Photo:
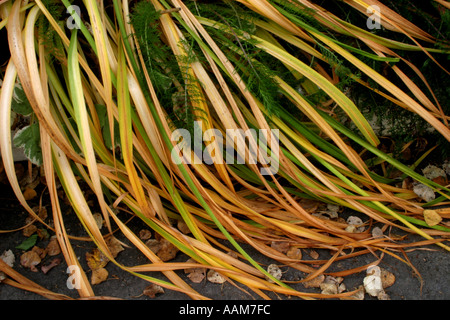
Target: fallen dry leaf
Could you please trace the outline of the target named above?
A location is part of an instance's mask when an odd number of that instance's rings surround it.
[[[13,252],[11,251],[13,250],[5,250],[0,257],[8,266],[13,267],[15,261],[15,257]]]
[[[13,254],[12,250],[5,250],[0,257],[8,266],[12,267],[14,266],[15,258],[14,254]],[[4,280],[6,279],[6,275],[2,272],[0,270],[0,283]]]
[[[24,192],[23,193],[24,199],[27,200],[27,201],[32,199],[36,197],[37,196],[37,192],[33,189],[30,188],[26,188]]]
[[[107,244],[110,251],[114,259],[118,254],[119,253],[124,250],[124,249],[121,242],[116,238],[113,235],[106,240],[106,244]]]
[[[445,170],[434,165],[429,165],[423,169],[422,172],[424,177],[428,179],[433,180],[440,177],[446,178],[446,174]]]
[[[379,227],[374,227],[372,230],[372,236],[375,238],[379,238],[383,237],[383,232],[381,228]]]
[[[360,217],[355,216],[349,216],[346,221],[348,225],[345,230],[352,233],[363,232],[365,228],[364,228],[363,224],[364,224]]]
[[[302,252],[300,248],[292,247],[290,247],[286,254],[287,256],[288,257],[292,259],[301,260],[302,258]]]
[[[387,288],[391,286],[395,283],[395,275],[387,270],[383,268],[379,268],[381,269],[380,277],[382,282],[382,285],[383,289]]]
[[[38,228],[37,233],[38,237],[41,239],[48,239],[49,237],[49,233],[47,229],[43,228]]]
[[[426,201],[427,202],[429,202],[435,199],[435,194],[433,189],[423,184],[419,183],[413,186],[413,192],[422,199]]]
[[[343,279],[342,277],[338,277],[326,276],[324,281],[320,284],[320,289],[322,290],[321,294],[333,294],[342,293],[346,288],[344,284],[342,283]]]
[[[47,253],[46,250],[37,246],[34,246],[31,251],[33,251],[38,254],[42,261],[43,258],[44,259]]]
[[[148,239],[145,243],[145,244],[153,253],[157,254],[161,248],[162,247],[161,242],[155,239]]]
[[[276,279],[279,280],[280,280],[282,276],[282,272],[280,268],[275,264],[270,264],[267,269],[267,272]],[[271,279],[267,277],[266,278],[270,283],[274,283],[275,282]]]
[[[29,237],[36,232],[38,228],[34,224],[30,224],[32,225],[29,225],[23,229],[22,234],[26,237],[28,238]]]
[[[206,269],[204,268],[192,268],[193,271],[188,273],[187,276],[193,283],[200,283],[205,279],[206,275]]]
[[[151,231],[147,229],[143,229],[141,230],[140,230],[139,234],[139,238],[144,241],[150,239],[152,235]]]
[[[271,245],[271,249],[272,248],[280,252],[285,253],[289,250],[290,246],[288,242],[282,241],[272,241]]]
[[[443,164],[442,166],[444,171],[446,172],[446,174],[450,176],[450,161],[446,160]]]
[[[408,177],[406,178],[402,181],[402,185],[401,187],[405,189],[412,190],[413,190],[414,183],[413,185],[413,179],[409,177]]]
[[[177,223],[177,227],[183,234],[187,234],[191,233],[191,232],[186,223],[182,220],[178,220]]]
[[[225,282],[227,280],[221,274],[216,271],[211,269],[211,270],[208,271],[207,276],[207,280],[212,283],[221,284]]]
[[[108,275],[108,271],[105,268],[101,267],[93,270],[92,271],[91,280],[91,284],[94,285],[99,284],[103,282],[107,279]]]
[[[438,224],[442,221],[442,217],[434,210],[431,210],[427,209],[423,211],[424,218],[426,223],[430,226],[433,226]]]
[[[379,293],[383,291],[382,281],[381,278],[381,271],[379,267],[377,266],[369,266],[366,271],[367,275],[364,279],[363,282],[365,290],[368,294],[374,297],[377,297]]]
[[[103,217],[101,213],[94,213],[93,216],[94,219],[98,228],[101,229],[103,225]]]
[[[50,256],[55,256],[61,253],[61,249],[58,241],[56,237],[57,236],[52,236],[46,248],[47,254]]]
[[[319,253],[316,251],[312,249],[310,249],[308,253],[311,258],[315,260],[319,258]]]
[[[384,291],[382,291],[377,295],[377,299],[380,300],[391,300],[388,294],[383,290]]]
[[[305,288],[319,288],[321,283],[325,280],[325,276],[322,274],[310,280],[306,281],[305,281],[302,283]]]
[[[201,283],[204,279],[206,276],[206,268],[199,267],[197,268],[192,268],[184,269],[185,274],[187,274],[187,276],[192,282],[197,283]],[[186,261],[188,263],[196,263],[194,262],[196,261],[191,258]]]
[[[160,240],[161,248],[157,251],[157,256],[164,262],[172,260],[176,255],[179,250],[179,249],[167,240],[163,238]]]
[[[364,300],[365,294],[365,290],[363,285],[360,285],[355,292],[355,293],[349,296],[340,298],[342,300]]]
[[[45,220],[47,218],[48,214],[46,207],[40,206],[36,206],[31,209],[43,220]]]
[[[301,199],[299,203],[299,204],[303,209],[309,213],[311,213],[316,212],[318,208],[321,204],[321,202],[315,200],[307,199]]]
[[[144,289],[143,294],[150,297],[151,298],[155,298],[157,294],[162,294],[164,293],[164,289],[160,286],[152,283]]]
[[[335,283],[324,282],[320,284],[321,294],[329,295],[330,294],[337,294],[338,292],[338,288]]]
[[[431,180],[434,182],[442,186],[444,186],[448,184],[448,179],[445,177],[440,176],[438,177],[437,177]]]
[[[88,265],[91,270],[93,270],[105,267],[109,261],[109,260],[98,248],[94,248],[91,253],[89,252],[86,253],[86,260]]]
[[[338,213],[340,210],[340,206],[333,204],[327,204],[327,209],[321,213],[328,215],[327,216],[332,219],[338,218]]]
[[[21,255],[20,260],[21,265],[26,268],[30,268],[32,270],[30,271],[36,272],[38,271],[36,267],[41,261],[41,259],[37,253],[33,251],[28,251]]]

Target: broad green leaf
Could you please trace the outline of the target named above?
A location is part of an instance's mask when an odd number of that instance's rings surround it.
[[[38,236],[37,234],[33,234],[22,242],[22,243],[15,247],[18,249],[26,251],[30,249],[36,244]]]
[[[14,88],[13,97],[11,104],[11,109],[15,112],[22,115],[27,116],[32,114],[33,112],[32,108],[22,87],[20,83],[20,81],[17,81]]]
[[[39,123],[36,122],[32,124],[24,127],[16,132],[14,136],[13,141],[14,145],[19,148],[24,148],[24,152],[27,158],[34,164],[38,166],[42,165],[42,152],[40,142],[40,134]]]

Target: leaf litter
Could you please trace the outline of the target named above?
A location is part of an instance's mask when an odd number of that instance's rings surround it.
[[[86,252],[86,259],[88,266],[92,272],[91,277],[91,284],[94,285],[101,283],[107,280],[109,274],[106,267],[110,260],[108,257],[97,248],[95,248],[90,252]],[[106,239],[106,243],[113,258],[115,258],[120,252],[124,250],[122,243],[115,237],[111,236]]]
[[[200,283],[205,279],[206,275],[206,270],[208,269],[201,267],[197,267],[199,268],[192,268],[184,269],[184,273],[188,275],[186,276],[194,283]],[[193,263],[196,261],[191,258],[187,260],[186,263]]]
[[[375,297],[379,300],[390,300],[389,296],[384,289],[392,286],[395,282],[395,276],[390,272],[376,265],[372,265],[367,268],[366,272],[366,276],[363,281],[365,292],[367,292],[370,296]]]
[[[13,252],[11,251],[13,250],[5,250],[0,257],[8,266],[12,268],[14,265],[15,261],[15,257]],[[6,274],[5,276],[4,272],[0,271],[0,284],[5,278],[6,280]]]
[[[344,292],[346,289],[346,287],[344,283],[342,283],[344,279],[345,278],[340,277],[326,276],[323,282],[319,285],[322,294],[336,294]]]

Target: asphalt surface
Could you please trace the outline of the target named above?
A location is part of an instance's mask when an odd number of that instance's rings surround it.
[[[391,272],[395,277],[395,283],[384,290],[391,300],[450,300],[450,254],[436,245],[407,252],[407,256],[421,277],[407,264],[389,255],[384,256],[379,266]],[[16,232],[0,233],[0,255],[6,250],[12,250],[15,257],[14,269],[36,283],[50,290],[75,298],[79,298],[76,290],[67,288],[68,277],[67,266],[61,253],[58,257],[63,261],[44,275],[39,266],[48,264],[54,257],[46,257],[34,272],[20,264],[20,257],[24,250],[15,248],[26,239],[21,230]],[[179,301],[190,300],[185,294],[167,289],[153,298],[143,294],[149,283],[124,271],[110,262],[106,267],[109,274],[106,281],[93,286],[96,295],[100,297],[111,297],[128,300]],[[240,290],[229,283],[217,284],[205,281],[193,284],[181,270],[178,274],[196,290],[203,295],[212,299],[227,301],[252,301],[262,299],[243,285]],[[0,230],[13,230],[24,225],[28,214],[17,202],[8,187],[1,186],[0,201]],[[47,300],[40,295],[0,283],[0,301]],[[370,254],[335,262],[328,271],[342,271],[375,262],[378,258]],[[131,246],[118,254],[117,261],[126,265],[146,264],[146,258]],[[89,270],[85,256],[95,247],[92,243],[84,241],[73,241],[72,245],[84,270]],[[85,234],[81,225],[72,211],[67,207],[65,219],[66,227],[69,233],[76,236]],[[362,285],[365,271],[344,277],[343,282],[348,290],[353,290]],[[282,266],[284,280],[297,281],[305,277],[305,273]],[[244,245],[248,252],[255,260],[267,265],[274,262]],[[318,288],[306,288],[301,284],[292,283],[291,286],[303,292],[320,292]],[[298,298],[268,293],[275,300],[292,301]],[[179,252],[173,261],[186,261],[188,257]],[[318,259],[327,259],[328,251],[316,250],[320,255]],[[137,231],[143,227],[138,220],[133,226],[133,220],[129,225]],[[43,248],[47,246],[48,240],[42,239],[35,244]],[[165,279],[164,275],[156,272],[147,273],[156,278]],[[406,237],[407,242],[418,238],[412,235]],[[377,300],[366,293],[365,300]],[[308,256],[308,251],[304,250],[304,259],[313,259]],[[118,235],[118,239],[130,244],[127,239]]]

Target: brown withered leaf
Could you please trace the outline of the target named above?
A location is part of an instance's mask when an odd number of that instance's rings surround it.
[[[86,260],[88,265],[91,270],[93,270],[105,267],[109,261],[109,260],[98,248],[94,248],[91,252],[87,252],[86,255]]]
[[[48,217],[48,213],[46,207],[40,206],[36,206],[31,209],[43,220],[44,220]]]
[[[164,290],[161,286],[152,283],[144,289],[143,294],[151,298],[155,298],[157,294],[164,294]]]
[[[46,248],[47,254],[50,256],[55,256],[61,253],[61,249],[58,241],[56,237],[57,236],[52,236]]]
[[[108,277],[108,272],[105,268],[101,267],[93,270],[92,271],[91,280],[91,284],[94,285],[104,282]]]
[[[28,188],[27,187],[23,193],[23,195],[26,201],[34,199],[37,195],[37,193],[34,189]]]
[[[302,252],[300,248],[292,247],[290,247],[286,254],[287,256],[288,257],[292,259],[301,260],[302,258]]]
[[[139,238],[142,240],[147,240],[151,238],[152,234],[150,230],[146,229],[141,229],[143,230],[140,230],[139,234]]]
[[[94,219],[98,228],[101,229],[103,226],[103,217],[101,213],[94,213],[93,216]]]
[[[179,250],[179,249],[167,240],[163,238],[160,240],[161,248],[157,251],[157,256],[164,262],[172,260],[176,255]]]
[[[319,253],[316,251],[312,249],[310,249],[308,253],[311,258],[315,260],[319,258]]]
[[[280,252],[285,253],[288,251],[290,246],[288,242],[282,241],[272,241],[271,246],[274,249]]]
[[[22,234],[26,237],[28,238],[29,237],[36,232],[38,228],[34,224],[30,224],[32,225],[29,225],[23,229]]]
[[[303,286],[306,288],[319,288],[321,283],[323,283],[325,279],[325,276],[322,274],[310,280],[302,282]]]
[[[404,189],[413,190],[414,185],[413,183],[413,179],[409,177],[405,178],[402,182],[401,188],[402,187]]]
[[[187,277],[194,283],[200,283],[205,279],[206,275],[206,269],[204,268],[194,268],[192,272],[188,273]]]
[[[41,259],[44,259],[47,253],[46,250],[37,246],[34,246],[31,251],[33,251],[38,254]]]
[[[342,283],[343,279],[344,278],[340,277],[326,276],[324,280],[320,285],[321,293],[324,294],[333,294],[342,293],[346,288],[344,284]]]
[[[338,288],[335,283],[328,282],[324,282],[320,284],[321,294],[327,295],[328,294],[337,294],[338,292]]]
[[[387,288],[391,286],[395,283],[395,275],[387,270],[383,268],[379,268],[381,269],[381,273],[380,275],[383,289]]]
[[[161,242],[155,239],[148,239],[145,243],[145,244],[153,253],[157,254],[161,248],[162,247]]]
[[[41,261],[41,259],[37,253],[33,251],[28,251],[21,255],[20,260],[21,265],[26,268],[30,268],[32,270],[30,271],[36,272],[38,271],[36,267]]]
[[[440,176],[438,177],[437,177],[431,180],[434,182],[442,186],[444,186],[448,184],[448,179],[446,177]]]
[[[365,296],[365,290],[363,285],[360,285],[355,291],[355,293],[349,296],[339,298],[342,300],[364,300]]]
[[[191,232],[187,225],[184,221],[180,220],[177,221],[177,226],[180,231],[184,234],[188,234],[191,233]]]
[[[118,254],[119,253],[124,250],[124,248],[119,240],[113,236],[111,236],[106,240],[106,244],[107,244],[110,251],[114,259]]]
[[[49,237],[49,233],[47,229],[43,228],[38,228],[37,233],[39,238],[42,239],[48,239]]]
[[[187,276],[192,282],[197,283],[201,283],[204,279],[206,276],[206,268],[199,267],[197,268],[190,268],[184,269],[185,274],[187,274]],[[196,263],[194,262],[196,261],[191,258],[186,261],[188,263]]]
[[[321,202],[315,200],[307,199],[301,199],[299,202],[299,204],[303,209],[309,213],[313,213],[317,211],[318,208],[321,204]]]

